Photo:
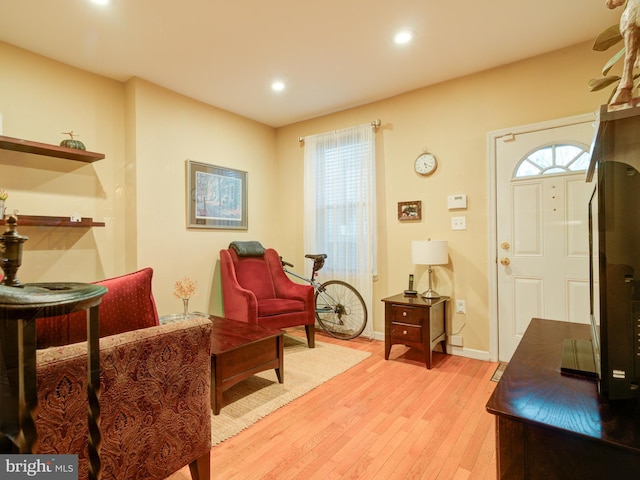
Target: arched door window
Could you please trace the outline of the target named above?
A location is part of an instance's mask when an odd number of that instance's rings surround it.
[[[543,175],[549,175],[569,173],[573,173],[587,170],[590,160],[590,155],[583,147],[573,144],[553,144],[536,149],[523,158],[515,168],[514,178],[519,178]]]

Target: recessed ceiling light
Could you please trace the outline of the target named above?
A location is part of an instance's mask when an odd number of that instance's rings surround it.
[[[272,90],[278,92],[280,92],[284,90],[285,89],[285,85],[284,82],[280,81],[274,81],[271,86]]]
[[[100,5],[106,5],[108,4],[110,0],[90,0],[94,3]]]
[[[394,38],[395,43],[399,45],[407,44],[408,43],[412,40],[414,35],[412,31],[408,30],[404,30],[397,33],[396,34]]]

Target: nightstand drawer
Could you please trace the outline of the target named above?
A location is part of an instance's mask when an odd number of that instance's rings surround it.
[[[404,341],[421,342],[422,340],[421,333],[422,335],[422,327],[418,326],[413,326],[405,324],[401,324],[393,323],[391,326],[391,337],[395,339]]]
[[[422,320],[426,312],[419,308],[401,305],[392,305],[392,316],[391,321],[394,322],[404,323],[416,325],[422,325],[423,321]]]

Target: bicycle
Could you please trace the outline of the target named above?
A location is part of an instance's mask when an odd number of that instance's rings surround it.
[[[339,339],[349,340],[359,336],[365,328],[367,319],[367,309],[363,298],[355,288],[344,281],[336,280],[330,280],[320,284],[316,279],[319,270],[323,267],[327,254],[306,254],[305,257],[314,261],[311,277],[308,279],[286,268],[289,267],[294,268],[293,264],[287,262],[280,258],[285,273],[307,282],[313,287],[315,292],[314,297],[316,318],[321,327],[330,335]]]

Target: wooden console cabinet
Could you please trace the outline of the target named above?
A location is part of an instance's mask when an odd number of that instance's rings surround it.
[[[590,379],[562,374],[560,370],[564,338],[590,339],[589,325],[538,319],[533,319],[487,404],[487,410],[496,416],[497,478],[513,480],[526,479],[562,480],[571,479],[592,480],[613,479],[640,479],[640,403],[636,401],[609,401],[598,394],[596,381]]]
[[[388,360],[392,344],[401,344],[422,350],[425,354],[425,362],[427,369],[431,369],[433,348],[441,342],[443,353],[446,353],[445,313],[446,303],[450,297],[442,297],[435,299],[425,299],[419,296],[406,296],[402,293],[382,300],[385,304],[385,360]]]

